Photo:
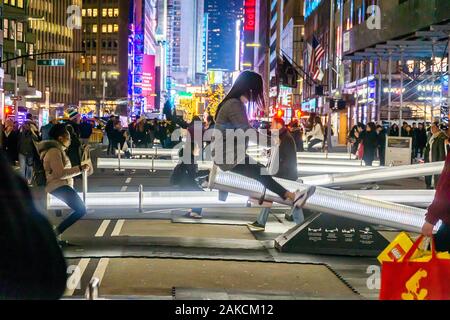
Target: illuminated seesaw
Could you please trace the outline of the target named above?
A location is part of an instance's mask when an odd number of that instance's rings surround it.
[[[426,210],[388,202],[370,199],[353,194],[345,193],[321,187],[316,187],[315,193],[304,203],[304,208],[318,212],[330,214],[341,217],[360,221],[376,225],[382,225],[393,228],[413,232],[420,232],[425,220],[425,216]],[[216,190],[245,196],[256,199],[263,199],[268,202],[289,205],[289,201],[281,198],[270,191],[266,190],[260,182],[243,176],[228,172],[223,172],[216,168],[210,174],[209,183],[209,187]],[[296,182],[274,178],[288,190],[303,190],[309,186]]]
[[[163,171],[170,171],[174,169],[178,162],[178,160],[145,159],[125,159],[103,158],[97,158],[97,169],[138,170]],[[349,166],[344,165],[310,164],[300,164],[298,167],[298,171],[300,175],[327,173],[337,173],[358,172],[374,170],[378,167],[371,167]],[[213,163],[210,161],[198,161],[199,170],[208,170],[212,168]]]
[[[298,164],[317,164],[340,165],[347,165],[360,166],[363,164],[361,160],[359,160],[353,155],[341,153],[331,153],[327,154],[323,153],[314,153],[302,152],[297,154]],[[164,157],[170,157],[174,159],[178,158],[179,149],[148,148],[147,148],[129,148],[128,150],[132,157],[151,157],[155,158]],[[264,153],[268,148],[256,150],[254,149],[247,150],[247,154],[259,161],[264,161],[265,158]],[[372,166],[378,166],[380,165],[379,161],[374,161]],[[123,157],[124,152],[120,151],[120,153]],[[116,149],[116,154],[118,154],[119,152]]]
[[[142,190],[137,192],[105,192],[87,193],[85,202],[88,209],[98,210],[123,209],[133,210],[162,209],[170,209],[184,207],[221,208],[233,208],[262,207],[257,203],[250,201],[248,196],[233,194],[228,195],[226,202],[219,200],[219,191],[180,191],[150,192],[143,192]],[[433,200],[435,194],[434,190],[350,190],[348,191],[338,191],[338,192],[380,201],[386,201],[408,205],[423,207],[427,207]],[[64,202],[49,194],[47,198],[47,210],[57,210],[68,209],[68,207]],[[289,208],[287,204],[273,203],[271,205],[278,208]],[[130,212],[125,215],[129,218]],[[135,218],[142,217],[142,215],[133,217]],[[84,196],[80,192],[80,197]]]

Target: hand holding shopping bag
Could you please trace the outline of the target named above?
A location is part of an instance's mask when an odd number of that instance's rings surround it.
[[[435,248],[434,239],[432,241],[431,259],[428,261],[423,261],[423,256],[419,261],[411,259],[425,236],[420,236],[402,260],[390,262],[383,262],[382,266],[380,300],[450,300],[450,260],[438,258]]]

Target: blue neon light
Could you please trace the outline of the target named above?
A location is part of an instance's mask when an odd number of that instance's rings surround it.
[[[305,0],[304,5],[304,15],[305,19],[309,17],[317,8],[317,7],[321,4],[322,0]]]

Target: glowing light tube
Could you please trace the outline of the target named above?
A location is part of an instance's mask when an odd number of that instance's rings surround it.
[[[340,186],[359,183],[366,183],[382,181],[395,180],[407,178],[418,177],[439,174],[442,172],[444,166],[444,162],[436,162],[432,163],[429,163],[413,165],[409,165],[394,167],[386,167],[374,168],[374,170],[351,173],[340,173],[304,177],[300,179],[306,184],[331,187],[332,186]]]
[[[120,159],[120,168],[130,170],[173,170],[177,164],[179,160],[141,159]],[[298,171],[300,175],[307,174],[336,173],[358,172],[363,171],[375,170],[377,167],[338,166],[340,165],[304,165],[302,164],[298,166]],[[112,158],[97,158],[97,168],[102,169],[115,169],[119,168],[119,160]],[[198,162],[199,170],[208,170],[212,168],[212,161],[202,161]]]
[[[305,203],[305,208],[316,211],[361,221],[377,225],[382,225],[402,230],[413,232],[420,232],[424,222],[426,210],[406,206],[382,201],[374,200],[325,188],[317,187],[315,194]],[[249,196],[255,198],[262,198],[264,190],[262,184],[255,180],[251,179],[232,173],[213,170],[209,180],[210,188],[237,194]],[[275,179],[287,189],[293,191],[298,189],[303,190],[306,186],[299,183],[281,179]],[[284,204],[287,202],[268,190],[264,197],[266,200]]]
[[[168,191],[170,192],[143,192],[143,206],[146,208],[168,208],[196,206],[205,208],[218,207],[234,207],[241,208],[249,206],[248,197],[242,195],[230,194],[226,202],[218,201],[218,191],[190,192]],[[338,191],[342,193],[352,194],[375,200],[406,204],[419,204],[423,206],[429,205],[433,201],[435,190],[350,190],[348,191]],[[136,209],[139,205],[139,192],[105,192],[101,193],[87,193],[87,206],[92,209],[97,208],[111,209],[124,208]],[[64,209],[68,208],[62,201],[49,194],[47,201],[47,206],[48,210]],[[285,205],[274,203],[275,207],[288,207]],[[251,206],[256,206],[253,202]]]

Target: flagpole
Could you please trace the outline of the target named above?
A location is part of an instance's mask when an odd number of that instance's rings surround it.
[[[328,111],[328,115],[327,128],[328,126],[327,135],[327,152],[332,152],[331,139],[331,117],[332,113],[331,106],[332,93],[333,77],[333,69],[332,67],[334,63],[334,49],[333,51],[334,43],[333,44],[334,36],[334,19],[335,15],[334,12],[335,0],[330,1],[330,10],[329,33],[329,53],[328,60],[329,58],[328,65],[328,94],[329,98]]]

